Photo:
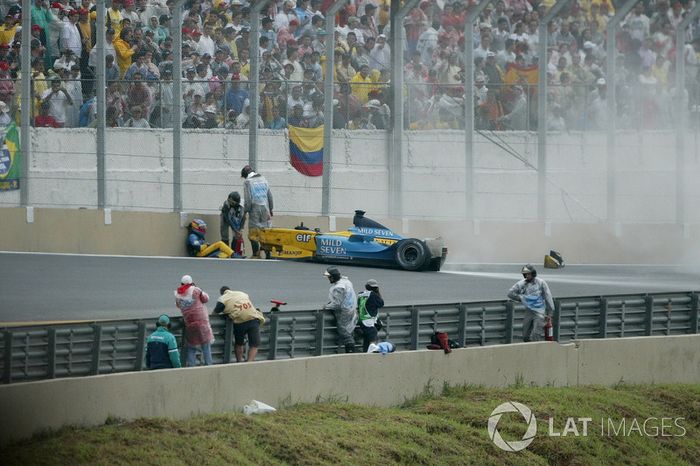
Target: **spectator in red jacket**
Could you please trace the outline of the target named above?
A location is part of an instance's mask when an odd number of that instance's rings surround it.
[[[181,280],[181,285],[174,291],[176,305],[182,313],[185,323],[185,332],[187,344],[187,350],[186,367],[196,366],[196,352],[201,349],[205,365],[212,365],[211,344],[214,340],[213,333],[209,321],[208,312],[205,305],[209,300],[209,295],[195,285],[190,275],[184,275]]]

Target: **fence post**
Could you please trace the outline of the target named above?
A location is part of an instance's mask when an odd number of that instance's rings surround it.
[[[466,337],[467,315],[467,306],[461,303],[458,305],[459,315],[459,321],[458,342],[462,347],[466,347]]]
[[[599,338],[607,338],[607,328],[608,306],[608,298],[604,297],[600,298],[599,334]]]
[[[653,304],[654,300],[652,296],[647,295],[645,298],[645,336],[652,336],[653,322]]]
[[[233,323],[231,319],[227,317],[224,317],[225,324],[224,345],[223,363],[226,364],[231,362],[231,356],[233,333]]]
[[[134,370],[139,371],[143,371],[144,362],[144,358],[146,335],[146,325],[145,321],[140,321],[138,324],[138,334],[137,338],[136,359],[134,367]]]
[[[186,334],[186,328],[185,324],[184,319],[181,319],[181,324],[180,345],[181,349],[180,354],[181,362],[183,367],[187,367],[187,358],[188,344]]]
[[[560,335],[561,313],[562,302],[557,298],[555,301],[555,305],[552,318],[553,333],[553,337],[554,341],[559,341]]]
[[[316,344],[315,355],[320,357],[323,353],[323,347],[324,335],[325,327],[324,310],[316,310],[316,327],[315,338]]]
[[[56,329],[57,328],[53,327],[48,329],[48,361],[47,374],[48,378],[55,378],[56,362]]]
[[[12,347],[13,333],[10,331],[5,331],[4,334],[5,343],[4,354],[4,362],[3,383],[8,384],[11,382],[12,370]]]
[[[272,360],[276,359],[277,347],[278,325],[278,319],[279,317],[277,313],[272,313],[270,320],[270,328],[269,347],[268,360]]]
[[[699,315],[698,308],[699,306],[698,301],[698,294],[694,292],[691,295],[690,321],[689,333],[694,334],[698,334],[698,319]]]
[[[90,370],[91,375],[95,375],[99,374],[100,354],[101,345],[102,337],[102,326],[99,324],[93,324],[93,346],[92,351],[91,372]]]
[[[410,345],[411,349],[414,350],[418,349],[419,331],[419,309],[413,306],[412,305],[410,309],[411,315],[411,322]]]
[[[514,303],[510,300],[505,303],[506,316],[505,325],[505,343],[508,344],[513,342],[513,336],[514,314]]]

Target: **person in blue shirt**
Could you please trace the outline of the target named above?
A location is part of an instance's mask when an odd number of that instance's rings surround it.
[[[177,343],[175,338],[169,330],[170,326],[170,320],[168,316],[164,314],[158,317],[156,330],[147,338],[146,349],[146,367],[150,369],[181,368],[181,363]]]
[[[297,6],[294,10],[298,19],[300,23],[300,26],[295,34],[296,38],[300,37],[302,31],[307,24],[310,23],[313,13],[310,7],[310,0],[297,0]]]
[[[280,110],[278,106],[274,106],[272,110],[272,119],[268,126],[269,129],[283,129],[287,128],[287,122],[285,118],[280,115]]]
[[[225,101],[227,110],[234,110],[236,115],[242,113],[245,101],[248,99],[249,95],[247,90],[241,88],[240,74],[234,74],[231,79],[231,84],[229,90],[227,91]]]

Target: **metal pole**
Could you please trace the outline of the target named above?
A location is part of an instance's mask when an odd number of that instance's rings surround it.
[[[96,109],[97,113],[96,120],[97,194],[97,205],[98,209],[103,209],[107,206],[106,199],[106,136],[105,132],[106,120],[106,111],[105,107],[106,103],[105,46],[105,13],[106,9],[105,4],[105,0],[96,0],[96,46],[97,58],[95,82],[96,98]]]
[[[615,151],[616,111],[616,56],[617,52],[616,41],[616,29],[619,24],[639,0],[627,0],[616,12],[612,19],[608,22],[607,29],[607,47],[606,51],[607,67],[606,77],[607,85],[607,111],[608,115],[607,142],[607,200],[608,222],[614,223],[617,217],[616,208],[616,197],[615,174],[616,170]]]
[[[464,35],[465,41],[464,59],[465,71],[465,217],[468,219],[474,219],[474,201],[473,197],[474,175],[473,163],[474,155],[474,133],[475,129],[474,120],[474,80],[473,65],[474,61],[473,54],[474,49],[473,30],[474,22],[488,5],[490,4],[491,0],[484,0],[472,8],[469,12],[465,21]]]
[[[31,67],[31,13],[31,8],[32,4],[31,0],[22,0],[22,30],[21,34],[22,38],[20,54],[21,66],[22,73],[21,96],[20,149],[21,153],[20,170],[20,206],[27,207],[29,203],[29,163],[31,155],[30,140],[32,104],[31,93],[32,72]]]
[[[335,28],[335,14],[345,5],[345,1],[341,0],[333,3],[326,12],[325,17],[326,47],[326,66],[324,80],[324,109],[325,121],[324,130],[322,186],[322,202],[321,215],[326,216],[330,215],[331,209],[331,172],[332,168],[331,159],[331,152],[332,142],[331,135],[333,127],[333,78],[335,62],[334,58],[335,40],[334,34]]]
[[[402,145],[404,112],[403,89],[404,85],[403,66],[403,39],[405,35],[403,20],[410,10],[418,4],[418,0],[405,0],[402,7],[400,0],[391,0],[391,11],[390,24],[392,39],[391,43],[392,51],[392,69],[391,73],[393,110],[392,115],[392,129],[389,158],[389,215],[399,217],[403,216],[402,199],[403,195],[402,182],[402,171],[403,149]]]
[[[171,110],[173,118],[173,129],[172,133],[173,153],[173,212],[181,212],[183,207],[182,198],[182,144],[181,140],[182,126],[182,112],[181,107],[184,103],[182,101],[182,36],[181,32],[182,18],[182,10],[183,0],[176,0],[173,11],[173,24],[171,29],[173,40],[173,101]]]
[[[547,172],[547,130],[546,126],[547,104],[547,53],[548,41],[547,26],[560,12],[564,7],[571,3],[571,0],[558,0],[549,10],[539,24],[538,31],[539,38],[538,51],[538,93],[537,97],[538,105],[537,109],[538,115],[538,156],[537,169],[538,191],[538,221],[543,222],[547,220],[546,178]]]
[[[677,108],[679,112],[679,118],[676,124],[677,128],[676,169],[676,208],[675,215],[677,224],[681,225],[685,223],[685,182],[684,178],[685,164],[685,134],[687,123],[687,113],[688,109],[684,108],[685,72],[685,53],[684,49],[685,45],[684,36],[689,25],[693,21],[700,15],[700,3],[696,3],[694,7],[690,10],[679,24],[676,30],[675,44],[676,56],[676,92]]]
[[[257,139],[258,131],[257,122],[259,103],[259,60],[260,14],[262,10],[268,6],[271,0],[258,0],[251,5],[251,11],[250,22],[251,28],[249,38],[250,72],[249,81],[250,86],[249,93],[250,104],[249,111],[250,118],[249,127],[249,163],[253,168],[257,170]]]

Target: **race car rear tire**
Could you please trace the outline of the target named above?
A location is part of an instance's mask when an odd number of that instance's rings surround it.
[[[418,270],[422,268],[429,254],[427,249],[424,243],[415,239],[406,239],[399,242],[396,249],[396,261],[402,269],[412,271]]]

